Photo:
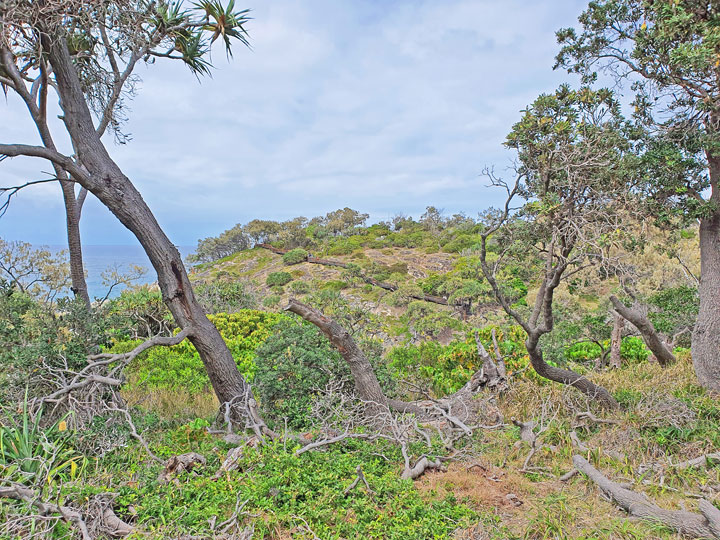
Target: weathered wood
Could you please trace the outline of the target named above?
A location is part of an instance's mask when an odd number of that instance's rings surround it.
[[[695,538],[715,538],[720,539],[720,511],[707,501],[701,500],[699,506],[701,514],[685,511],[664,509],[658,506],[645,496],[623,487],[619,484],[610,480],[589,463],[586,459],[579,455],[574,455],[573,460],[574,466],[591,480],[612,500],[631,515],[639,518],[661,523],[675,530],[681,534]]]
[[[615,296],[611,294],[610,299],[616,312],[635,326],[641,334],[647,346],[657,359],[661,367],[667,367],[676,361],[675,357],[663,342],[649,318],[638,310],[627,307]]]

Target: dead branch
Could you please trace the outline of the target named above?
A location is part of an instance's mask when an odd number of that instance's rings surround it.
[[[720,452],[716,452],[714,453],[706,454],[693,459],[688,460],[674,464],[672,467],[673,468],[681,470],[686,469],[692,467],[705,467],[711,465],[716,461],[720,461]]]
[[[574,466],[596,484],[602,492],[632,516],[661,523],[684,535],[696,538],[720,538],[720,511],[707,500],[701,500],[698,506],[701,513],[700,514],[679,510],[667,510],[658,506],[643,495],[625,488],[619,484],[610,480],[591,465],[586,459],[579,455],[573,455],[573,462]]]
[[[496,329],[493,327],[491,332],[492,340],[494,347],[496,358],[498,373],[501,378],[505,379],[507,375],[505,363],[504,358],[501,353],[496,333]]]
[[[10,487],[0,487],[0,498],[9,498],[25,502],[37,508],[41,516],[46,516],[54,514],[59,514],[63,520],[74,525],[81,533],[83,540],[92,540],[86,524],[81,514],[77,511],[68,507],[42,501],[35,492],[21,485],[13,483]]]
[[[370,498],[374,499],[375,492],[372,489],[363,473],[361,465],[358,465],[356,469],[356,477],[352,483],[344,490],[344,495],[346,496],[362,481]]]
[[[166,484],[172,481],[179,485],[178,479],[174,477],[183,472],[190,472],[197,467],[206,465],[206,458],[198,453],[192,452],[184,454],[170,457],[165,463],[164,470],[159,474],[158,481],[161,484]]]

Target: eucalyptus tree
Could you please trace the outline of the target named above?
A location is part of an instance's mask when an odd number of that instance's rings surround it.
[[[42,145],[1,142],[0,157],[28,156],[47,160],[54,166],[56,180],[72,182],[96,196],[139,240],[158,275],[158,282],[164,299],[181,330],[180,339],[186,335],[196,348],[204,364],[220,402],[249,397],[249,387],[238,370],[230,351],[196,299],[178,251],[165,234],[136,188],[111,157],[101,138],[107,128],[120,135],[126,111],[124,103],[137,90],[135,68],[141,64],[149,65],[160,59],[184,62],[196,76],[210,73],[209,53],[212,42],[221,39],[229,55],[234,40],[247,45],[247,11],[236,11],[232,0],[225,7],[217,0],[202,0],[186,9],[182,2],[131,0],[1,0],[0,5],[0,83],[5,91],[16,93],[26,105],[32,122],[41,133]],[[51,92],[57,94],[62,121],[50,124],[47,107]],[[62,152],[56,141],[58,132],[72,142],[72,152]]]
[[[581,74],[588,80],[595,79],[599,72],[609,73],[620,83],[628,81],[636,93],[635,106],[636,116],[647,128],[650,136],[645,153],[647,172],[643,188],[650,197],[650,214],[668,219],[676,216],[699,222],[701,269],[699,288],[699,312],[692,336],[692,358],[698,381],[708,389],[720,390],[720,297],[720,35],[720,11],[716,2],[695,0],[648,1],[636,0],[599,0],[590,3],[587,10],[579,17],[580,29],[561,29],[557,35],[562,48],[557,58],[557,65]]]
[[[633,166],[632,146],[627,123],[621,115],[619,105],[609,90],[572,89],[562,85],[555,93],[539,96],[526,110],[507,137],[506,146],[518,152],[515,181],[507,182],[490,174],[491,182],[508,190],[504,208],[488,212],[483,219],[485,227],[481,235],[480,259],[482,271],[500,305],[527,333],[526,346],[532,367],[541,376],[553,381],[573,386],[608,407],[616,407],[617,403],[608,391],[573,371],[550,364],[543,355],[543,341],[553,330],[555,323],[555,292],[563,282],[602,260],[602,248],[621,227],[628,206],[627,189]],[[518,267],[531,274],[530,284],[538,288],[532,305],[526,306],[514,300],[507,285],[508,279]]]

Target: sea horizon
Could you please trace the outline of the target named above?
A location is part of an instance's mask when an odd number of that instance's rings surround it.
[[[143,248],[138,244],[86,244],[82,245],[84,266],[87,276],[88,293],[91,299],[104,298],[108,293],[108,287],[103,284],[102,273],[115,268],[121,272],[126,272],[134,266],[138,266],[145,269],[145,273],[132,283],[136,285],[151,284],[157,281],[157,276]],[[60,245],[36,244],[34,248],[45,248],[55,253],[67,249],[67,245]],[[186,246],[176,245],[184,262],[187,256],[195,251],[196,246]],[[113,298],[118,296],[127,287],[123,286],[116,286],[108,297]]]

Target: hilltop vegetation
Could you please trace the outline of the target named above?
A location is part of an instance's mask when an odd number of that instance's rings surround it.
[[[391,221],[368,224],[369,216],[347,207],[313,219],[254,220],[199,242],[190,279],[177,250],[103,143],[108,129],[124,143],[125,100],[136,92],[135,66],[161,59],[183,62],[195,75],[210,74],[210,46],[218,39],[230,57],[233,41],[246,45],[248,13],[231,3],[14,1],[0,3],[0,87],[24,103],[42,145],[0,144],[0,161],[20,156],[46,159],[54,167],[51,179],[2,188],[1,215],[19,189],[51,180],[61,183],[70,259],[17,242],[0,242],[0,538],[137,538],[230,539],[453,538],[461,539],[720,538],[720,192],[720,15],[712,2],[591,1],[575,29],[560,29],[557,66],[581,76],[580,87],[563,84],[526,105],[504,140],[516,161],[505,177],[486,169],[488,184],[505,195],[504,204],[473,217],[447,216],[431,205],[419,219],[399,215]],[[158,287],[128,287],[119,297],[89,300],[83,268],[78,221],[90,192],[140,240],[158,274]],[[49,91],[59,98],[61,124],[47,112]],[[74,152],[64,156],[52,138],[58,128]],[[599,88],[597,69],[615,78],[616,89]],[[625,113],[622,85],[632,80],[633,106]],[[114,273],[110,289],[131,279]]]

